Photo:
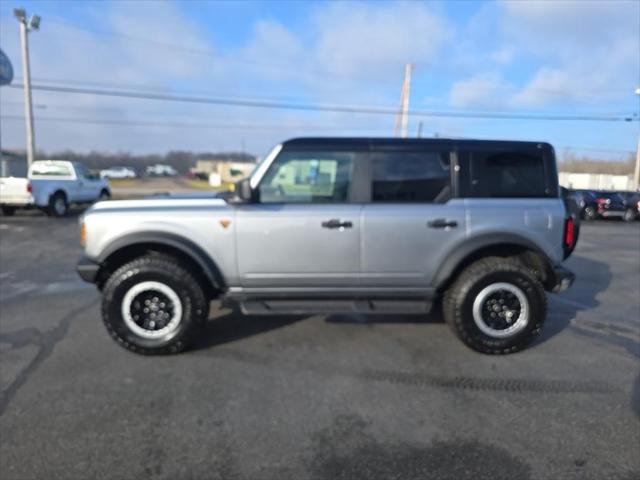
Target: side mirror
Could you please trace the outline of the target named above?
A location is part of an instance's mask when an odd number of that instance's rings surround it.
[[[237,196],[240,201],[244,203],[251,203],[254,199],[254,191],[251,187],[249,178],[240,181],[236,183],[236,190]]]

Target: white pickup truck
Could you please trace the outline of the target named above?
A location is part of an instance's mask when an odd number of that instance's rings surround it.
[[[70,204],[92,203],[97,200],[106,200],[111,196],[108,182],[91,173],[84,165],[76,162],[53,160],[35,161],[30,167],[26,178],[22,177],[7,176],[0,177],[0,207],[4,215],[12,215],[18,208],[40,208],[51,216],[62,217],[67,213]]]

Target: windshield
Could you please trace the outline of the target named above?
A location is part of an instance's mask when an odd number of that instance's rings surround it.
[[[277,144],[269,153],[269,154],[260,161],[258,163],[250,176],[250,182],[251,188],[256,188],[260,180],[267,170],[269,166],[273,160],[278,154],[282,148],[282,144]]]

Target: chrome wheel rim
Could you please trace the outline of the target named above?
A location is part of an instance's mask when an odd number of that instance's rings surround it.
[[[473,309],[473,318],[476,325],[484,334],[496,338],[504,338],[514,335],[524,329],[529,322],[530,310],[526,296],[520,288],[510,283],[501,282],[489,285],[480,291],[474,300]]]
[[[138,336],[148,339],[157,339],[173,333],[178,327],[182,318],[182,305],[179,297],[175,291],[165,284],[153,281],[146,281],[135,285],[127,291],[123,298],[121,309],[123,319],[127,327]]]

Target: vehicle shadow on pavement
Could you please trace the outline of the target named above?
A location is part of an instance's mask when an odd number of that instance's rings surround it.
[[[215,346],[235,342],[253,336],[258,335],[287,326],[310,317],[309,316],[295,315],[245,315],[237,308],[229,310],[224,310],[221,314],[210,317],[197,341],[194,344],[192,350],[204,350]]]
[[[584,257],[574,254],[568,262],[568,267],[577,274],[574,285],[568,291],[558,294],[549,294],[548,310],[547,319],[542,332],[535,342],[534,346],[546,342],[566,329],[576,317],[579,312],[593,309],[601,305],[597,298],[598,294],[607,290],[612,280],[612,273],[607,263]]]
[[[210,317],[199,337],[193,346],[193,350],[201,350],[224,344],[230,343],[288,326],[311,317],[314,315],[245,315],[237,308],[215,312]],[[344,324],[360,324],[365,325],[369,324],[392,323],[402,324],[415,323],[440,323],[444,322],[439,304],[435,304],[431,312],[422,314],[364,314],[360,313],[334,314],[327,316],[325,320],[327,323]]]
[[[434,304],[430,312],[426,313],[387,314],[360,313],[346,314],[335,314],[331,315],[326,318],[326,323],[347,324],[399,324],[422,323],[444,323],[440,302]]]
[[[545,327],[535,342],[534,347],[549,340],[567,328],[580,311],[596,308],[600,303],[596,298],[600,292],[605,291],[611,282],[612,275],[608,264],[573,254],[570,267],[577,275],[575,284],[568,292],[557,295],[550,294],[549,310]],[[238,308],[219,311],[211,316],[199,338],[194,345],[194,350],[200,350],[237,341],[285,327],[311,317],[313,315],[243,315]],[[440,302],[435,302],[430,312],[421,314],[378,314],[360,313],[332,314],[327,316],[325,322],[332,324],[405,324],[424,323],[435,324],[444,322]],[[589,331],[585,335],[600,335]]]

